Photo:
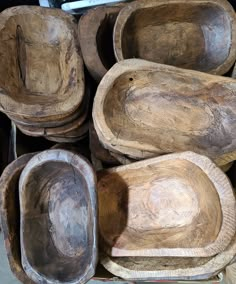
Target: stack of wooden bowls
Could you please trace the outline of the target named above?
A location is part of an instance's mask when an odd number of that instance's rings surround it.
[[[191,152],[182,152],[184,153],[171,154],[99,172],[98,180],[99,216],[100,244],[103,251],[101,261],[105,268],[114,274],[124,279],[153,280],[167,279],[172,280],[199,280],[209,278],[217,274],[234,259],[236,246],[236,204],[233,189],[226,175],[207,157]]]
[[[1,64],[0,71],[1,75],[0,84],[1,91],[0,98],[0,108],[17,126],[23,133],[33,136],[43,136],[50,140],[58,142],[72,142],[77,140],[84,136],[88,130],[88,124],[86,121],[90,96],[89,91],[85,92],[83,62],[80,54],[76,26],[74,18],[57,9],[46,9],[39,7],[33,7],[21,6],[6,10],[0,14],[0,42]]]
[[[1,196],[1,220],[10,267],[18,279],[24,284],[43,283],[47,284],[54,283],[85,283],[94,275],[97,261],[97,217],[96,178],[90,164],[81,156],[69,151],[54,149],[35,154],[25,154],[10,164],[5,170],[0,180]]]

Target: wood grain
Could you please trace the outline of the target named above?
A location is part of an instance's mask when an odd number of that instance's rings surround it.
[[[99,217],[99,225],[102,245],[105,252],[112,256],[118,257],[123,256],[154,256],[162,257],[166,256],[199,257],[206,257],[215,255],[226,249],[234,236],[236,227],[236,203],[231,185],[226,175],[207,158],[191,152],[185,152],[177,154],[172,154],[103,171],[98,175]]]
[[[100,141],[104,147],[115,153],[122,154],[135,159],[143,159],[167,153],[189,150],[205,155],[216,161],[220,166],[235,160],[236,154],[236,131],[234,126],[236,119],[236,83],[234,79],[202,73],[150,62],[139,59],[130,59],[118,63],[109,70],[99,85],[94,101],[93,112],[93,122]]]
[[[47,150],[33,157],[26,166],[21,175],[19,183],[21,218],[21,244],[22,262],[24,269],[29,277],[35,282],[48,284],[55,283],[85,283],[94,275],[97,259],[97,219],[96,191],[95,193],[96,178],[90,165],[84,158],[71,152],[63,150]]]
[[[98,7],[91,9],[80,18],[78,27],[79,31],[79,36],[81,49],[83,57],[85,64],[93,78],[98,82],[100,81],[105,74],[116,61],[113,49],[113,29],[115,22],[117,16],[120,10],[123,5],[117,6],[104,6]]]
[[[34,154],[27,154],[22,156],[16,160],[6,167],[0,179],[0,201],[1,222],[2,230],[4,237],[8,260],[11,270],[18,280],[25,284],[31,284],[35,283],[30,279],[24,271],[21,263],[20,240],[20,213],[19,202],[18,181],[21,173],[28,161],[32,158]]]
[[[84,93],[84,80],[83,63],[80,55],[76,25],[74,18],[58,9],[50,9],[33,6],[20,6],[7,9],[1,13],[0,22],[0,41],[1,69],[0,88],[0,110],[4,112],[8,115],[13,115],[21,119],[29,118],[31,121],[46,122],[53,120],[59,120],[75,111],[81,103]]]
[[[114,49],[117,60],[118,61],[130,58],[140,58],[159,63],[190,69],[197,70],[220,75],[226,73],[232,66],[236,59],[235,47],[236,41],[236,16],[233,8],[226,0],[201,0],[185,1],[181,0],[159,1],[152,0],[148,1],[135,1],[124,7],[119,14],[114,29]]]

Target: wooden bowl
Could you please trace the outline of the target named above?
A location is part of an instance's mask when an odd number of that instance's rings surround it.
[[[25,284],[32,284],[34,283],[27,275],[24,271],[21,263],[20,240],[20,215],[19,200],[18,183],[19,177],[23,169],[27,163],[33,156],[35,154],[27,154],[22,156],[16,160],[6,167],[0,179],[0,189],[1,187],[0,196],[0,211],[2,231],[4,236],[8,260],[11,270],[18,280]]]
[[[84,103],[83,112],[79,111],[77,117],[73,120],[61,126],[55,127],[48,127],[44,128],[35,126],[27,125],[23,125],[17,124],[17,126],[23,133],[27,135],[36,137],[45,136],[50,136],[65,135],[65,136],[73,131],[78,131],[81,127],[85,121],[88,115],[89,103],[89,96]]]
[[[0,110],[9,115],[14,115],[19,117],[28,118],[33,121],[43,122],[60,119],[65,116],[73,113],[81,103],[84,95],[84,80],[83,63],[79,53],[79,47],[75,21],[73,16],[69,15],[58,9],[50,9],[33,6],[21,6],[8,9],[1,13],[0,22],[0,47],[1,59],[0,100]]]
[[[134,256],[157,257],[206,257],[213,256],[225,250],[232,240],[236,232],[236,202],[231,185],[226,175],[208,158],[191,152],[175,153],[103,171],[98,176],[99,218],[99,227],[102,247],[107,254],[115,257]]]
[[[68,151],[62,150],[47,150],[33,157],[26,166],[21,175],[19,183],[21,218],[21,242],[22,264],[28,276],[37,283],[84,283],[94,276],[97,259],[97,224],[96,179],[93,170],[88,162],[80,156]]]
[[[111,273],[123,279],[130,280],[146,280],[144,281],[153,280],[155,281],[160,280],[174,280],[172,281],[185,280],[189,281],[193,280],[197,281],[202,280],[207,280],[219,274],[232,260],[235,254],[236,246],[236,235],[234,239],[224,252],[222,252],[213,257],[207,258],[195,258],[163,257],[159,258],[153,257],[112,257],[102,254],[100,260],[103,266]]]
[[[98,82],[100,81],[105,74],[113,65],[116,61],[113,48],[113,29],[115,22],[117,16],[120,10],[123,5],[121,6],[103,6],[88,10],[88,12],[81,17],[79,23],[78,27],[79,31],[80,44],[83,57],[85,64],[93,78]]]
[[[122,154],[135,159],[143,159],[167,153],[189,150],[205,155],[217,161],[217,165],[224,165],[236,159],[236,132],[234,128],[234,121],[236,121],[236,83],[234,79],[198,72],[150,62],[139,59],[130,59],[118,63],[109,70],[99,85],[95,98],[93,108],[93,120],[95,129],[103,146],[115,153]]]
[[[236,43],[236,17],[233,7],[225,0],[216,0],[187,1],[179,0],[161,1],[151,0],[149,1],[135,1],[124,7],[119,14],[114,29],[114,49],[117,60],[118,61],[130,58],[140,58],[159,63],[216,74],[220,75],[226,73],[234,63],[236,59],[235,47]]]

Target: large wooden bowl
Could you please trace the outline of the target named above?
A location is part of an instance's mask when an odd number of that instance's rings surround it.
[[[84,82],[83,63],[79,53],[78,37],[74,18],[60,10],[32,6],[21,6],[8,9],[1,13],[0,20],[0,50],[1,58],[0,71],[1,75],[0,82],[0,109],[7,114],[25,118],[30,118],[31,121],[40,121],[59,120],[63,117],[72,113],[77,109],[81,102],[84,95]]]
[[[91,9],[80,18],[79,25],[78,27],[79,31],[80,44],[83,57],[87,68],[94,79],[99,82],[105,74],[113,65],[116,61],[114,53],[113,44],[113,29],[115,22],[117,16],[122,6],[102,6]]]
[[[96,193],[95,189],[96,179],[92,169],[88,162],[80,156],[68,151],[62,150],[48,150],[33,157],[26,166],[21,175],[19,183],[21,218],[21,242],[22,264],[28,276],[37,283],[83,283],[87,281],[94,275],[97,259],[97,216]]]
[[[150,62],[139,59],[130,59],[118,63],[109,70],[100,83],[95,97],[93,109],[93,120],[95,129],[102,144],[111,151],[127,155],[135,159],[143,159],[167,153],[191,150],[207,156],[217,161],[218,165],[226,164],[236,159],[236,131],[234,126],[236,121],[236,83],[234,79],[174,67]]]
[[[20,213],[19,202],[18,181],[21,173],[28,161],[32,158],[34,154],[26,154],[11,163],[4,171],[0,179],[0,211],[2,231],[4,236],[8,260],[12,271],[19,281],[25,284],[32,284],[34,283],[27,275],[23,269],[21,262],[20,241]]]
[[[114,29],[114,48],[116,57],[118,61],[130,58],[140,58],[160,63],[216,74],[223,74],[227,72],[236,60],[235,46],[236,42],[236,18],[234,10],[226,0],[211,0],[187,1],[179,0],[162,1],[151,0],[149,1],[135,1],[124,7],[119,14]]]
[[[102,171],[98,177],[99,215],[99,228],[104,250],[112,256],[142,256],[175,257],[179,256],[186,257],[207,257],[215,255],[226,249],[236,232],[236,203],[231,185],[226,175],[208,158],[191,152],[186,152],[177,154],[172,154]]]

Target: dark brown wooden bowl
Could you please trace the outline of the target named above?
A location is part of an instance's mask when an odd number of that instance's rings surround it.
[[[226,175],[208,158],[191,152],[175,153],[102,171],[98,175],[99,219],[99,230],[101,238],[101,246],[106,253],[115,257],[133,256],[158,257],[208,257],[216,255],[225,250],[232,240],[236,232],[236,203],[232,187]]]
[[[28,276],[37,283],[85,283],[94,275],[97,261],[97,213],[96,190],[96,178],[90,165],[84,158],[71,152],[63,150],[47,150],[33,157],[26,166],[21,175],[19,183],[21,218],[21,242],[22,264]]]
[[[105,74],[112,66],[116,61],[113,48],[113,29],[115,22],[117,16],[122,6],[102,6],[91,9],[85,14],[80,18],[78,29],[79,29],[79,36],[81,49],[83,57],[85,64],[93,78],[98,82],[100,81]]]
[[[168,1],[162,0],[158,1],[154,0],[148,1],[135,1],[124,7],[119,14],[114,29],[114,49],[117,60],[118,61],[130,58],[140,58],[159,63],[216,74],[220,75],[226,73],[234,63],[236,59],[236,54],[235,50],[236,42],[236,17],[233,7],[225,0],[208,0],[194,1],[172,0]]]
[[[50,9],[33,6],[20,6],[8,9],[2,12],[0,18],[0,50],[1,58],[0,71],[1,75],[0,82],[0,110],[7,114],[42,122],[60,119],[74,112],[80,104],[84,95],[84,80],[83,63],[79,53],[79,46],[77,32],[77,27],[73,17],[58,9]]]
[[[236,80],[229,78],[204,73],[146,61],[139,59],[130,59],[118,63],[109,70],[100,83],[95,98],[93,108],[93,120],[96,131],[103,146],[115,153],[122,154],[135,159],[143,159],[167,153],[190,150],[207,156],[215,160],[219,166],[235,160],[236,154],[236,131],[234,126],[236,121]]]
[[[35,154],[27,154],[22,156],[16,160],[6,167],[0,179],[0,202],[1,222],[2,230],[4,237],[8,260],[11,270],[18,280],[25,284],[32,284],[34,283],[27,275],[23,269],[21,262],[20,239],[20,215],[19,200],[18,181],[21,173],[23,169],[27,163]]]

